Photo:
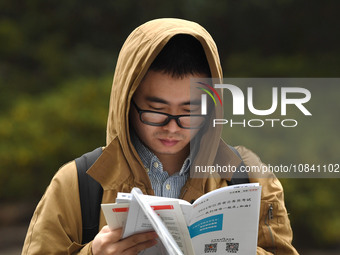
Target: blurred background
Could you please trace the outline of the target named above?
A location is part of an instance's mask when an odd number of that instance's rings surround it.
[[[339,77],[340,63],[340,36],[339,1],[295,0],[250,0],[246,1],[228,0],[176,0],[164,2],[152,0],[114,0],[110,1],[68,0],[33,0],[29,1],[15,0],[10,1],[0,0],[0,254],[19,254],[32,213],[51,179],[61,165],[97,147],[105,145],[106,127],[110,89],[118,53],[125,39],[134,28],[149,20],[162,17],[178,17],[198,22],[210,32],[218,46],[225,77]],[[340,125],[338,96],[340,92],[338,87],[322,87],[317,88],[318,100],[310,100],[309,107],[317,114],[301,127],[288,130],[283,128],[227,129],[224,133],[225,139],[233,145],[242,144],[255,151],[264,162],[272,164],[317,162],[321,164],[340,163],[339,134],[336,128]],[[301,254],[340,254],[340,179],[292,179],[280,179],[285,189],[285,199],[294,232],[294,244]]]

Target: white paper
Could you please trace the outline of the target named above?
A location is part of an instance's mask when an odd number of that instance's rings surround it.
[[[257,185],[232,186],[213,191],[214,196],[206,195],[197,200],[193,205],[193,213],[189,228],[193,245],[195,250],[195,254],[203,254],[207,253],[222,254],[235,253],[242,255],[256,254],[259,217],[260,200],[261,194],[261,187]]]
[[[123,203],[119,204],[115,203],[113,204],[102,204],[101,206],[105,217],[109,227],[112,230],[124,227],[126,222],[127,217],[130,203]]]
[[[137,192],[138,201],[134,197],[136,196],[129,193],[119,193],[117,197],[118,204],[102,205],[103,211],[108,223],[111,228],[124,226],[124,232],[123,237],[138,233],[155,230],[160,237],[160,241],[154,246],[140,253],[144,255],[157,254],[183,254],[187,255],[198,254],[231,254],[233,253],[241,255],[256,254],[258,226],[261,195],[261,188],[258,184],[252,183],[224,187],[205,194],[196,200],[193,205],[183,200],[144,195]],[[126,207],[129,207],[127,214]]]

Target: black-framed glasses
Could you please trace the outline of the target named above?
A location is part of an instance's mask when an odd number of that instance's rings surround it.
[[[154,111],[147,110],[143,110],[137,106],[135,102],[132,99],[132,102],[136,109],[139,114],[140,120],[144,123],[148,125],[155,126],[164,126],[168,124],[172,119],[174,119],[179,127],[186,129],[196,129],[201,128],[204,124],[206,117],[207,116],[201,115],[173,115],[165,113]]]

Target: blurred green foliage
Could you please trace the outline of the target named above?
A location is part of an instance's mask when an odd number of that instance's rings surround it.
[[[0,200],[17,199],[27,199],[41,195],[54,173],[61,165],[94,148],[105,145],[106,133],[106,124],[109,96],[111,88],[110,79],[104,78],[81,78],[64,83],[56,90],[37,97],[27,97],[21,100],[8,112],[0,117]]]
[[[223,0],[177,0],[165,2],[153,0],[110,1],[68,0],[29,0],[0,1],[0,201],[27,199],[34,199],[41,196],[53,175],[61,165],[88,151],[105,144],[106,122],[113,70],[118,53],[125,39],[134,28],[148,20],[163,17],[178,17],[196,21],[204,26],[212,35],[218,46],[225,77],[338,77],[340,68],[339,1],[333,0],[320,1],[314,0],[253,0],[245,1]],[[252,149],[267,163],[276,163],[310,161],[329,163],[339,160],[338,109],[339,88],[329,91],[321,90],[316,93],[324,94],[324,100],[311,102],[313,117],[303,122],[304,126],[292,130],[263,128],[259,129],[226,129],[224,135],[227,141],[234,145],[242,144]],[[287,206],[298,245],[332,247],[340,245],[340,208],[336,196],[340,191],[339,179],[281,179],[285,189]],[[320,105],[330,106],[318,109]]]

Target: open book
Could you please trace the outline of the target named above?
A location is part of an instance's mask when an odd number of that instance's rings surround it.
[[[157,232],[160,240],[156,245],[140,253],[141,254],[183,254],[187,255],[212,253],[215,254],[256,254],[258,226],[261,195],[261,187],[256,183],[231,186],[220,188],[203,195],[192,204],[184,200],[153,196],[143,195],[138,188],[134,188],[131,193],[118,193],[116,203],[112,204],[102,204],[101,206],[110,229],[114,229],[122,227],[124,228],[122,239],[133,234],[154,230]]]

